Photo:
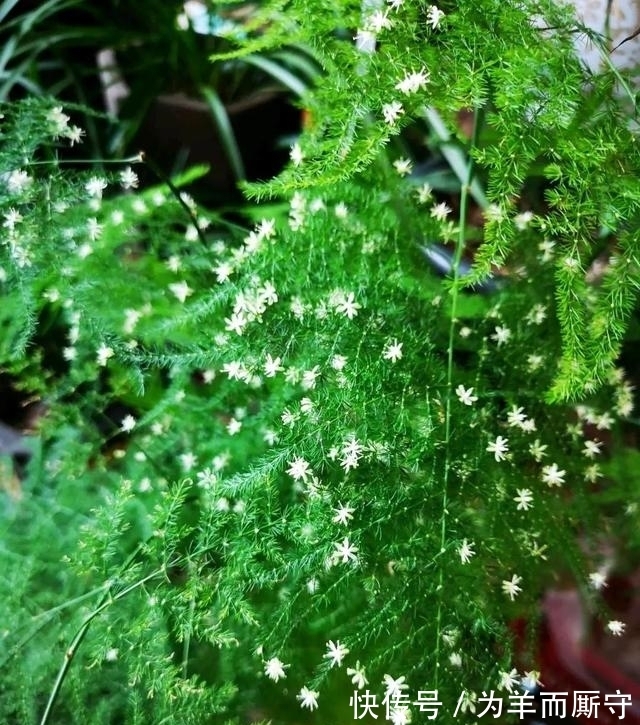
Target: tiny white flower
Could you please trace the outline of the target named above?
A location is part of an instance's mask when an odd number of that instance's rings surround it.
[[[187,452],[180,455],[179,458],[184,472],[187,473],[193,469],[197,464],[197,457],[191,452]]]
[[[334,643],[331,639],[327,644],[327,653],[323,657],[330,660],[330,667],[341,666],[343,658],[349,653],[349,649],[341,644],[339,640]]]
[[[592,587],[596,590],[600,590],[607,586],[607,576],[606,572],[600,570],[589,574],[589,580]]]
[[[626,625],[622,622],[618,620],[613,620],[608,622],[607,627],[610,633],[616,636],[621,636],[624,632]]]
[[[587,458],[592,459],[597,455],[601,454],[601,449],[602,443],[597,441],[591,440],[585,440],[584,447],[582,452]]]
[[[477,396],[473,395],[474,388],[472,387],[465,389],[463,385],[461,384],[457,386],[455,392],[461,403],[465,405],[470,406],[478,400]]]
[[[524,231],[530,224],[534,217],[534,214],[530,211],[526,211],[519,214],[514,217],[514,222],[516,229],[520,231]]]
[[[350,562],[357,562],[357,557],[356,555],[359,549],[349,542],[349,540],[346,536],[341,543],[334,544],[335,550],[333,553],[333,558],[339,560],[343,563],[346,564]]]
[[[92,177],[85,185],[85,189],[88,195],[93,198],[101,199],[103,190],[107,188],[108,185],[106,180],[102,178],[96,177]]]
[[[519,585],[523,579],[519,576],[513,573],[511,580],[503,580],[502,585],[502,589],[505,594],[510,597],[512,602],[518,594],[522,591]]]
[[[383,12],[382,10],[378,10],[368,18],[368,25],[371,31],[376,34],[380,33],[384,29],[389,29],[393,27],[393,23],[388,16],[388,12]]]
[[[117,660],[118,658],[119,650],[116,648],[110,648],[105,654],[105,661],[109,662],[113,662]]]
[[[431,26],[435,30],[439,25],[442,19],[446,14],[437,7],[437,6],[431,4],[427,10],[427,24]]]
[[[136,419],[132,415],[128,415],[122,420],[121,427],[121,431],[126,432],[131,432],[136,425]]]
[[[556,463],[550,465],[544,466],[542,470],[542,481],[550,487],[553,486],[561,486],[564,482],[565,471],[559,469]]]
[[[411,160],[407,158],[401,158],[394,161],[393,165],[397,173],[402,177],[410,174],[412,170],[413,166]]]
[[[489,443],[486,449],[487,452],[494,454],[494,459],[498,462],[505,460],[509,448],[508,443],[508,439],[498,435],[495,440]]]
[[[420,186],[416,188],[416,193],[417,197],[420,204],[425,204],[431,200],[433,195],[433,189],[429,183],[425,182]]]
[[[290,153],[290,158],[293,164],[293,165],[297,167],[301,165],[303,160],[304,160],[305,156],[299,144],[300,143],[295,142],[291,148]]]
[[[421,71],[408,73],[403,79],[396,84],[395,88],[406,95],[409,95],[415,93],[419,90],[425,88],[430,79],[430,74],[425,69],[419,70]]]
[[[242,426],[242,422],[235,418],[231,418],[228,423],[226,427],[228,433],[233,436],[237,434],[241,430]]]
[[[347,668],[346,673],[351,678],[351,682],[355,685],[357,689],[361,689],[365,687],[368,683],[365,673],[364,669],[358,660],[354,668]]]
[[[444,202],[442,202],[433,206],[430,211],[430,216],[441,222],[445,222],[448,216],[453,210]]]
[[[264,364],[264,372],[266,376],[270,378],[275,376],[278,372],[282,372],[284,368],[281,364],[281,358],[279,357],[274,358],[268,353],[266,360]]]
[[[177,298],[179,302],[184,303],[187,297],[193,294],[193,290],[189,286],[186,281],[180,281],[182,282],[168,284],[168,286],[173,295]]]
[[[310,390],[315,388],[316,384],[316,380],[320,373],[319,367],[315,365],[312,369],[303,371],[302,375],[301,386],[305,390]]]
[[[33,179],[25,170],[18,169],[11,172],[6,182],[8,190],[12,194],[20,194],[33,183]]]
[[[289,666],[284,664],[279,658],[274,657],[265,662],[265,675],[275,682],[277,682],[281,679],[286,678],[285,668]]]
[[[342,299],[338,300],[335,306],[336,312],[345,316],[350,320],[358,314],[358,310],[361,309],[361,305],[355,301],[355,296],[353,292],[349,292],[348,294],[342,297]]]
[[[402,351],[403,343],[398,343],[397,339],[394,339],[393,342],[388,343],[383,352],[383,359],[390,360],[393,364],[402,358]]]
[[[539,439],[536,439],[533,443],[529,445],[529,452],[534,458],[539,463],[546,454],[546,450],[548,447],[548,445],[540,443]]]
[[[603,413],[603,414],[596,416],[594,421],[597,429],[600,430],[609,430],[614,422],[613,417],[607,412]]]
[[[523,411],[523,408],[513,405],[507,416],[507,424],[511,427],[520,427],[526,419],[526,416]]]
[[[227,262],[222,262],[216,267],[212,268],[212,270],[216,275],[217,281],[220,283],[226,282],[234,271],[233,266]]]
[[[96,241],[100,236],[104,227],[100,224],[99,224],[96,218],[89,218],[87,221],[87,229],[89,237],[92,241]]]
[[[344,506],[340,503],[338,508],[334,510],[335,514],[332,520],[334,523],[338,523],[346,526],[353,517],[352,514],[356,510],[348,505]]]
[[[77,126],[73,125],[67,129],[64,135],[70,142],[70,146],[71,146],[82,141],[82,137],[86,134],[84,130]]]
[[[517,504],[517,510],[521,510],[528,511],[532,506],[533,496],[532,492],[528,489],[517,489],[517,496],[513,499]]]
[[[346,365],[347,361],[346,357],[342,355],[335,355],[331,361],[331,367],[335,370],[339,372],[343,370]]]
[[[137,188],[139,184],[139,180],[137,174],[128,165],[124,170],[120,172],[120,183],[124,189]]]
[[[543,684],[540,679],[540,672],[533,670],[525,672],[521,679],[521,683],[526,689],[530,690],[543,686]]]
[[[462,667],[462,662],[463,662],[461,654],[459,652],[455,652],[450,654],[449,659],[450,664],[455,667]]]
[[[111,347],[101,344],[97,351],[97,364],[100,366],[106,366],[108,360],[114,355],[114,351]]]
[[[307,708],[312,711],[318,707],[317,701],[320,694],[316,691],[309,690],[305,685],[296,697],[301,703],[301,708]]]
[[[396,679],[385,673],[382,684],[385,686],[385,699],[391,701],[400,699],[403,695],[403,691],[408,689],[409,686],[404,675]]]
[[[500,681],[498,685],[498,689],[505,690],[512,694],[514,688],[520,684],[520,678],[516,669],[513,669],[509,672],[503,671],[499,673],[500,677]]]
[[[312,473],[308,462],[304,459],[296,456],[293,461],[289,461],[289,468],[287,472],[295,481],[300,480],[306,481],[308,477]]]
[[[225,318],[225,329],[230,332],[234,332],[239,335],[242,335],[248,321],[244,313],[242,312],[233,312],[229,318]]]
[[[384,119],[387,124],[393,125],[397,120],[404,112],[403,106],[400,102],[394,101],[392,103],[386,104],[382,107],[382,114]]]
[[[503,344],[507,342],[511,336],[511,330],[504,326],[496,326],[494,334],[491,335],[491,339],[495,341],[499,347]]]
[[[599,477],[603,477],[599,466],[596,462],[586,468],[584,472],[584,479],[591,483],[595,483]]]
[[[344,202],[340,202],[334,206],[334,213],[337,218],[341,219],[345,219],[348,214],[348,208]]]
[[[538,354],[530,354],[527,359],[527,363],[529,371],[533,372],[541,367],[544,361],[543,356]]]
[[[468,542],[466,538],[464,538],[462,544],[458,549],[458,554],[460,557],[462,564],[468,564],[472,556],[476,553],[473,548],[475,546],[474,542]]]

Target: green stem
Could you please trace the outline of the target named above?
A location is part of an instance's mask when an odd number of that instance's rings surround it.
[[[63,662],[60,668],[44,712],[39,725],[47,725],[65,679],[75,655],[86,635],[93,620],[97,617],[107,608],[147,582],[165,573],[164,566],[127,587],[114,596],[109,596],[109,591],[105,594],[97,608],[86,617],[77,631],[65,653]]]
[[[448,487],[451,464],[450,444],[451,438],[451,407],[452,399],[454,338],[455,334],[457,305],[461,279],[460,272],[460,265],[465,246],[466,226],[466,219],[474,168],[473,158],[469,153],[465,179],[461,188],[458,237],[453,262],[453,276],[451,288],[451,316],[447,354],[447,385],[445,407],[445,456],[443,477],[442,510],[440,522],[440,539],[439,556],[445,552],[449,498]],[[435,663],[434,688],[438,689],[443,609],[443,590],[446,561],[441,559],[439,570],[437,589],[436,638],[434,651]],[[477,107],[474,111],[474,123],[470,151],[476,146],[480,124],[481,111]]]
[[[45,165],[74,164],[85,164],[89,165],[104,164],[122,165],[124,163],[140,163],[143,159],[140,153],[130,157],[114,159],[95,158],[91,159],[61,159],[57,158],[48,160],[30,161],[29,160],[28,167]]]
[[[183,198],[179,190],[167,174],[164,173],[159,166],[148,157],[144,152],[140,152],[141,159],[162,182],[166,183],[172,193],[178,202],[185,210],[193,224],[200,242],[206,247],[207,243],[204,233],[200,227],[196,216],[192,209]]]

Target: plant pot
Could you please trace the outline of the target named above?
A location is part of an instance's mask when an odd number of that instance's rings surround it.
[[[211,168],[202,181],[210,191],[225,194],[233,193],[237,186],[237,179],[209,108],[205,102],[182,94],[162,95],[153,102],[134,140],[134,147],[144,151],[164,172],[169,174],[182,168],[203,163]],[[247,180],[265,180],[274,176],[282,168],[288,157],[288,148],[278,148],[279,137],[299,132],[300,113],[288,103],[285,95],[277,91],[262,91],[227,106],[226,110],[241,156]]]

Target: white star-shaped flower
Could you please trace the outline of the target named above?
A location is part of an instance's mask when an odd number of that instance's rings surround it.
[[[334,544],[335,550],[333,554],[334,558],[339,560],[345,564],[351,562],[357,562],[357,557],[356,555],[359,549],[350,543],[346,536],[343,542]]]
[[[385,686],[385,698],[390,701],[394,699],[398,700],[402,697],[403,691],[408,689],[405,676],[402,676],[396,679],[385,673],[382,684]]]
[[[357,689],[361,689],[365,687],[368,683],[365,673],[364,669],[358,660],[354,668],[347,668],[346,672],[348,676],[352,678],[351,681],[356,687]]]
[[[341,666],[343,658],[350,652],[348,648],[341,644],[339,640],[334,643],[331,639],[327,644],[327,652],[323,657],[330,660],[330,667]]]
[[[279,658],[274,657],[265,662],[265,675],[275,682],[286,677],[285,668],[289,666],[284,664]]]
[[[338,508],[334,510],[335,514],[332,520],[335,523],[341,524],[346,526],[353,517],[352,514],[356,510],[348,505],[344,506],[340,503]]]
[[[521,510],[528,511],[532,506],[533,496],[532,492],[528,489],[518,489],[517,492],[518,495],[513,499],[517,504],[517,510]]]
[[[386,104],[382,107],[382,114],[384,119],[386,123],[391,125],[395,123],[400,116],[405,112],[403,106],[400,102],[394,101],[392,103]]]
[[[494,454],[494,459],[498,462],[505,460],[509,448],[508,443],[508,439],[498,435],[495,440],[489,443],[486,449],[486,451]]]
[[[301,703],[301,708],[307,708],[312,711],[318,707],[317,701],[319,696],[319,692],[310,690],[304,685],[296,697]]]
[[[613,620],[608,622],[607,627],[610,633],[616,636],[621,636],[624,632],[626,625],[622,622],[618,620]]]
[[[267,357],[263,367],[265,376],[270,378],[275,376],[278,372],[282,372],[284,368],[281,363],[282,362],[280,357],[273,358],[270,354],[267,354]]]
[[[553,486],[561,486],[564,482],[565,471],[559,469],[556,463],[550,465],[544,466],[542,470],[542,481],[550,487]]]
[[[406,74],[404,78],[396,84],[395,88],[405,94],[408,95],[415,93],[419,90],[425,88],[427,83],[430,81],[430,74],[424,69]]]
[[[131,415],[127,415],[122,421],[121,426],[121,431],[126,432],[131,432],[135,427],[136,423],[136,419]]]
[[[383,358],[390,361],[394,363],[402,358],[402,351],[403,343],[398,343],[397,339],[394,339],[393,342],[388,343],[388,344],[383,351]]]
[[[290,153],[290,158],[293,164],[293,165],[297,167],[301,165],[303,160],[304,160],[305,156],[299,144],[300,143],[295,142],[291,148]]]
[[[511,330],[504,326],[496,326],[495,329],[494,334],[491,335],[491,339],[495,341],[499,347],[503,344],[507,342],[511,336]]]
[[[350,320],[358,314],[358,310],[361,309],[361,305],[355,301],[355,296],[353,292],[349,292],[336,302],[335,307],[336,312],[345,316]]]
[[[186,281],[181,281],[181,282],[169,284],[169,288],[173,295],[177,298],[179,302],[184,303],[187,298],[194,292],[189,286]]]
[[[460,557],[462,564],[466,564],[470,562],[471,557],[475,555],[474,546],[474,542],[470,542],[465,538],[462,543],[462,544],[458,549],[458,554]]]
[[[461,384],[457,386],[455,392],[461,403],[465,405],[470,406],[478,400],[477,396],[473,395],[474,388],[472,387],[465,389],[463,385]]]
[[[442,19],[446,14],[437,7],[437,6],[431,4],[427,10],[427,24],[431,26],[431,28],[435,30],[439,25]]]
[[[601,449],[602,443],[597,441],[591,440],[585,440],[584,447],[582,452],[587,458],[592,459],[595,455],[599,455],[601,453]]]
[[[306,481],[311,472],[309,464],[305,459],[296,456],[293,461],[289,461],[290,468],[286,472],[295,480],[302,480]]]
[[[591,585],[594,589],[599,590],[607,586],[607,577],[606,572],[601,571],[597,571],[589,574],[589,580]]]
[[[522,591],[519,585],[522,579],[519,575],[513,574],[511,580],[503,580],[502,585],[502,589],[505,594],[510,597],[512,602],[518,594]]]
[[[442,202],[433,206],[430,211],[430,216],[441,222],[445,222],[448,216],[453,210],[444,202]]]
[[[412,170],[413,166],[411,160],[407,158],[401,158],[394,161],[393,165],[396,171],[399,175],[403,177],[410,174]]]
[[[502,671],[499,673],[500,677],[500,681],[498,685],[498,689],[506,690],[510,693],[513,692],[514,687],[520,684],[520,678],[516,669],[512,669],[510,672]]]
[[[384,29],[389,29],[393,27],[393,23],[388,16],[388,12],[383,12],[382,10],[378,10],[368,18],[368,26],[371,31],[376,34],[380,33]]]

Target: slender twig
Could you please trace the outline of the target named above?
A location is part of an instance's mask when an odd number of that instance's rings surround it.
[[[206,247],[207,241],[203,231],[200,227],[196,216],[193,210],[183,197],[179,190],[175,185],[167,174],[142,150],[139,155],[141,159],[158,178],[164,183],[166,183],[173,195],[186,212],[194,225],[199,241]]]
[[[29,161],[28,166],[32,166],[70,164],[85,164],[89,165],[106,164],[120,165],[124,163],[141,163],[142,159],[140,153],[130,157],[114,159],[61,159],[57,158],[48,160]]]
[[[452,399],[454,338],[455,334],[457,305],[461,282],[460,265],[465,246],[466,218],[474,170],[473,158],[469,152],[466,176],[461,189],[458,236],[453,263],[453,275],[451,289],[451,316],[447,354],[447,386],[445,406],[445,456],[442,486],[442,510],[440,522],[440,541],[439,554],[443,553],[445,549],[447,530],[447,521],[449,501],[448,494],[448,487],[451,462],[450,442],[451,438],[451,407]],[[438,583],[436,588],[437,600],[436,629],[436,640],[434,650],[435,673],[434,678],[434,689],[438,688],[443,606],[443,595],[444,577],[446,561],[440,560]],[[481,109],[477,108],[474,111],[474,122],[470,150],[476,147],[481,117]]]
[[[165,566],[157,570],[127,587],[113,596],[107,592],[96,609],[85,618],[72,640],[65,653],[63,662],[59,670],[43,715],[40,721],[40,725],[47,725],[65,679],[75,655],[86,635],[94,619],[110,606],[149,581],[165,573]]]

